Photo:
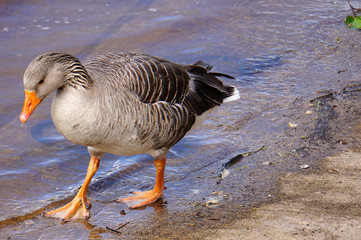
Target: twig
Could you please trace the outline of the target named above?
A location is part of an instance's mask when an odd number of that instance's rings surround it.
[[[106,229],[110,231],[114,232],[118,234],[123,234],[121,232],[115,229],[109,228],[111,227],[106,226]]]
[[[354,16],[356,19],[357,13],[360,13],[361,11],[361,9],[359,8],[355,8],[351,5],[350,0],[347,0],[351,9]]]
[[[116,229],[117,230],[118,230],[124,227],[125,226],[131,222],[127,222],[123,224]]]
[[[359,84],[352,84],[354,85],[349,85],[343,88],[342,91],[343,92],[354,92],[361,91],[361,85]],[[351,88],[355,88],[356,89],[351,89]]]
[[[119,228],[114,229],[107,226],[106,225],[106,229],[116,233],[119,234],[123,234],[119,231],[118,230],[122,228],[131,222],[127,222],[123,224],[118,227]]]
[[[265,149],[267,147],[263,146],[261,148],[255,151],[243,153],[240,153],[233,157],[232,157],[226,162],[222,164],[222,168],[219,174],[219,176],[217,184],[219,184],[224,176],[225,176],[226,170],[243,159],[244,157],[248,157],[248,156],[258,152]]]
[[[356,92],[361,91],[361,85],[359,84],[352,84],[354,85],[349,85],[337,91],[330,90],[324,91],[319,91],[316,93],[328,93],[317,97],[310,100],[310,103],[312,103],[321,99],[333,98],[338,95],[344,93]],[[352,88],[354,89],[349,89]]]
[[[311,103],[315,102],[315,101],[320,99],[325,98],[333,97],[334,93],[332,90],[330,93],[329,91],[329,93],[315,98],[310,100]]]

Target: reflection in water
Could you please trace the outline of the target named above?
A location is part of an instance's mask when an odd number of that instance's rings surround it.
[[[55,144],[60,141],[66,140],[65,139],[60,133],[56,131],[55,127],[53,124],[51,119],[47,120],[41,121],[31,128],[31,135],[34,139],[42,144],[50,145]]]
[[[190,205],[192,201],[201,201],[208,192],[212,172],[206,169],[237,150],[261,145],[261,140],[278,131],[275,121],[267,120],[279,118],[272,108],[288,102],[298,94],[341,84],[327,82],[330,72],[316,58],[328,57],[325,53],[330,32],[326,27],[331,19],[342,19],[348,6],[338,2],[306,1],[300,6],[299,1],[235,0],[174,1],[162,0],[121,1],[111,0],[106,2],[98,1],[91,4],[83,0],[64,3],[60,1],[7,1],[0,3],[0,42],[1,55],[0,62],[1,85],[0,92],[0,186],[0,226],[8,223],[8,228],[0,233],[0,237],[33,238],[46,239],[67,237],[71,236],[75,239],[101,239],[113,236],[105,229],[105,225],[115,225],[127,221],[132,222],[127,227],[128,232],[137,232],[141,226],[137,222],[165,221],[174,209],[182,209]],[[176,62],[187,64],[201,59],[213,65],[215,71],[224,72],[236,77],[237,81],[225,80],[226,84],[237,85],[242,95],[241,101],[229,103],[214,111],[205,122],[189,134],[170,151],[167,162],[165,199],[171,206],[161,202],[139,211],[130,211],[125,216],[118,214],[124,206],[113,201],[132,191],[148,189],[153,185],[155,173],[151,157],[146,155],[134,156],[116,156],[108,154],[103,158],[99,169],[89,190],[89,197],[92,204],[90,220],[62,226],[52,220],[39,217],[43,209],[72,195],[84,180],[89,157],[86,147],[72,145],[57,132],[50,119],[51,96],[47,98],[24,126],[19,127],[18,118],[23,99],[22,75],[29,61],[39,54],[48,51],[63,51],[77,56],[82,60],[100,53],[123,51],[138,51],[164,57]],[[16,223],[29,219],[37,224],[16,224],[9,218],[17,219]],[[309,64],[310,60],[319,64]],[[303,72],[309,73],[300,77]]]
[[[246,58],[242,61],[241,62],[240,61],[241,65],[240,71],[242,72],[242,76],[238,78],[239,80],[252,82],[257,81],[257,77],[252,77],[253,75],[258,74],[264,72],[268,70],[272,70],[274,68],[282,65],[281,58],[281,56],[264,56],[262,57],[256,57]]]

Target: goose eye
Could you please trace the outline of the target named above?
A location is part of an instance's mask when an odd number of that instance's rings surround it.
[[[38,84],[40,85],[44,83],[44,79],[40,80]]]

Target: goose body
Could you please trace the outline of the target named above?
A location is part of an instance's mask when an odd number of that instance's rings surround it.
[[[131,207],[140,207],[155,201],[161,196],[164,188],[163,182],[165,163],[165,157],[170,147],[177,143],[191,129],[206,116],[209,111],[227,101],[235,100],[239,98],[238,90],[232,86],[224,86],[217,76],[233,77],[223,74],[210,72],[211,66],[200,61],[190,65],[176,64],[165,59],[144,54],[128,53],[111,53],[97,56],[83,65],[77,58],[65,53],[45,53],[34,59],[29,65],[24,74],[24,87],[26,95],[23,110],[19,119],[24,123],[42,100],[51,92],[56,91],[51,108],[52,119],[56,127],[62,135],[75,144],[87,146],[91,157],[87,175],[83,186],[72,202],[61,208],[47,213],[47,215],[67,220],[90,216],[87,210],[90,204],[86,197],[86,191],[92,177],[98,168],[100,160],[104,153],[110,153],[118,155],[131,155],[147,153],[154,157],[154,163],[157,169],[157,177],[155,186],[153,190],[133,197],[120,199]]]

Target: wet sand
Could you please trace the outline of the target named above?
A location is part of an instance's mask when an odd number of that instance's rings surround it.
[[[297,173],[289,173],[279,179],[279,192],[278,200],[271,204],[266,204],[252,210],[249,216],[245,219],[237,220],[229,226],[215,230],[209,230],[195,235],[200,239],[281,239],[359,239],[361,235],[360,221],[361,221],[359,197],[361,193],[360,188],[361,153],[347,150],[335,156],[326,158],[323,162],[321,169],[307,174]]]
[[[339,89],[331,89],[299,97],[285,109],[285,125],[290,122],[298,125],[294,128],[286,127],[280,139],[269,145],[271,149],[281,155],[278,150],[282,145],[287,153],[282,152],[282,158],[293,158],[297,160],[300,171],[290,171],[278,177],[276,190],[270,195],[271,199],[253,208],[242,216],[235,219],[222,227],[202,231],[188,235],[196,239],[360,239],[361,234],[360,219],[361,221],[360,203],[361,137],[361,109],[360,105],[361,75],[359,70],[356,78],[349,78],[350,82]],[[353,64],[360,65],[357,61],[360,55],[360,36],[351,31],[341,29],[340,34],[342,41],[331,55],[340,62],[339,70],[335,75],[343,79],[342,73],[350,70]],[[278,163],[280,156],[268,157],[260,152],[257,157],[265,157],[268,163]],[[269,169],[274,164],[266,164]]]
[[[361,235],[361,228],[359,224],[361,219],[360,204],[360,196],[361,192],[360,183],[361,157],[360,150],[361,122],[360,117],[361,109],[359,103],[361,99],[359,82],[352,91],[358,91],[339,94],[332,94],[328,97],[321,98],[318,119],[314,122],[297,118],[297,110],[289,121],[296,121],[301,131],[290,131],[297,134],[284,132],[286,140],[289,136],[294,137],[294,143],[299,141],[296,137],[308,136],[310,140],[307,144],[301,144],[297,151],[291,150],[289,154],[296,158],[302,148],[308,152],[300,158],[303,170],[298,172],[288,172],[277,179],[277,189],[269,202],[253,208],[249,213],[216,230],[207,230],[189,235],[196,239],[359,239]],[[305,109],[300,106],[298,110],[303,114]],[[276,157],[271,159],[270,163],[278,161]],[[308,161],[314,164],[305,166]]]

